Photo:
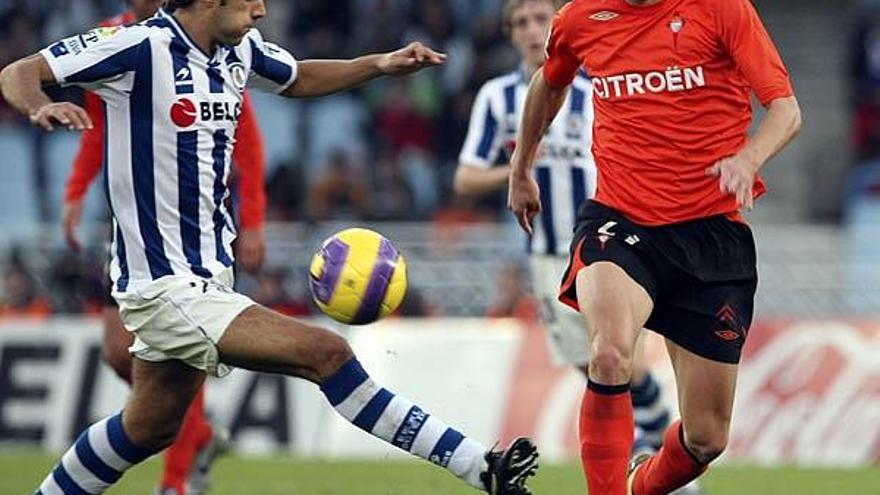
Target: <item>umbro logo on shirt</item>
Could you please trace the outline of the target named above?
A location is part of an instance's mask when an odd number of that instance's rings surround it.
[[[600,11],[589,16],[589,20],[590,19],[597,21],[606,22],[618,17],[619,15],[618,13],[611,11]]]

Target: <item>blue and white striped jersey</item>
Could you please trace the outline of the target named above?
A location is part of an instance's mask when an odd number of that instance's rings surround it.
[[[226,205],[231,156],[245,86],[277,93],[291,85],[297,77],[297,63],[291,53],[264,41],[257,30],[250,31],[239,46],[217,46],[213,55],[206,54],[191,41],[173,16],[161,10],[155,17],[127,28],[102,28],[55,43],[42,51],[58,83],[81,86],[98,94],[102,98],[106,122],[104,156],[107,192],[114,219],[111,272],[115,290],[124,292],[171,274],[194,274],[208,279],[233,264],[231,244],[237,233]]]
[[[570,92],[559,113],[544,137],[534,171],[541,193],[542,211],[535,223],[534,234],[529,243],[529,251],[535,253],[567,256],[575,224],[577,209],[583,201],[595,195],[597,173],[591,150],[593,117],[592,98],[592,84],[582,73],[575,79]],[[472,110],[468,133],[459,158],[460,163],[487,168],[507,162],[514,147],[529,84],[522,69],[513,73],[487,81],[478,93]]]

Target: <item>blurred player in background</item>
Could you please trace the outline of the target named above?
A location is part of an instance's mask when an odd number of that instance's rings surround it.
[[[249,97],[245,92],[233,155],[233,163],[242,171],[237,176],[238,181],[240,230],[235,247],[237,260],[246,271],[253,272],[260,268],[265,254],[265,245],[263,233],[266,199],[263,186],[264,174],[263,144]],[[165,461],[158,491],[159,495],[201,495],[209,486],[208,472],[216,456],[224,450],[228,441],[226,431],[215,429],[205,417],[203,389],[194,398],[175,441],[165,452]],[[80,147],[67,183],[62,220],[65,238],[72,249],[79,251],[80,245],[75,232],[82,219],[83,201],[90,185],[102,168],[104,157],[104,119],[101,99],[93,93],[85,91],[85,107],[94,127],[83,132]],[[103,357],[120,378],[130,384],[132,359],[128,349],[134,342],[134,335],[126,330],[120,317],[118,307],[108,288],[105,307],[102,312],[104,330]],[[154,15],[160,6],[162,0],[132,0],[130,10],[101,23],[100,27],[116,27],[143,21]]]
[[[509,204],[523,229],[531,233],[532,220],[547,206],[541,184],[535,182],[532,172],[544,131],[560,109],[581,67],[593,78],[595,97],[594,151],[599,180],[596,198],[581,207],[570,260],[559,299],[582,312],[592,343],[588,385],[580,414],[581,455],[590,495],[665,495],[697,478],[726,447],[740,356],[752,318],[757,275],[754,239],[739,213],[766,189],[757,171],[784,147],[800,129],[800,110],[782,61],[750,0],[599,0],[572,2],[556,15],[547,46],[547,61],[530,84],[511,170]],[[661,450],[654,456],[638,455],[626,469],[633,442],[633,411],[630,395],[633,356],[643,327],[664,335],[675,373],[682,419],[668,428]],[[768,110],[753,137],[747,134],[752,119],[751,92]]]
[[[71,103],[50,101],[41,84],[74,84],[96,92],[103,101],[109,201],[114,220],[111,272],[115,298],[126,328],[134,334],[131,394],[124,410],[89,427],[34,493],[45,495],[102,494],[129,469],[170,444],[207,375],[223,376],[234,366],[304,378],[318,385],[328,401],[344,419],[379,439],[447,469],[470,486],[494,494],[529,495],[525,482],[537,470],[537,452],[531,440],[518,437],[505,452],[489,449],[376,383],[363,369],[347,342],[336,333],[282,316],[235,292],[231,244],[236,236],[225,204],[230,159],[244,91],[247,86],[293,98],[322,96],[349,89],[383,75],[401,76],[444,63],[446,57],[416,42],[394,52],[364,56],[351,60],[296,60],[287,50],[265,41],[254,25],[267,14],[263,0],[172,0],[155,17],[132,27],[96,30],[52,44],[39,53],[9,65],[0,74],[0,89],[8,102],[38,126],[51,132],[57,124],[80,130],[94,127],[86,111]],[[381,297],[369,307],[378,312]]]
[[[554,363],[572,365],[586,373],[590,355],[586,332],[581,315],[557,300],[559,283],[565,271],[579,206],[596,193],[596,169],[591,150],[593,120],[592,85],[585,73],[579,71],[560,110],[542,141],[534,172],[541,191],[542,210],[528,243],[533,288],[541,306],[541,313]],[[553,17],[566,0],[507,0],[504,7],[504,27],[521,58],[520,67],[513,73],[487,81],[479,92],[472,110],[468,134],[464,144],[455,178],[455,189],[458,194],[473,196],[488,194],[507,188],[510,167],[507,161],[515,145],[529,80],[545,61],[545,44]],[[662,401],[660,386],[646,366],[642,357],[638,355],[633,364],[632,396],[637,428],[637,450],[659,449],[671,413]]]

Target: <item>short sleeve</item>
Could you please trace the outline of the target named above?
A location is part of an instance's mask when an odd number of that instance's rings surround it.
[[[793,91],[788,72],[772,40],[750,0],[724,0],[718,2],[718,20],[721,39],[733,60],[762,104],[766,106],[774,99],[792,96]]]
[[[258,30],[254,29],[248,35],[244,41],[251,53],[252,57],[251,71],[249,79],[249,86],[259,90],[271,93],[280,93],[289,87],[295,82],[297,75],[297,61],[288,51],[273,43],[264,41]]]
[[[486,84],[479,91],[471,111],[467,135],[459,157],[459,163],[490,169],[497,160],[502,146],[499,128],[499,119],[492,107],[491,100],[491,84]]]
[[[543,74],[546,81],[552,86],[561,87],[571,84],[581,64],[577,56],[572,52],[568,38],[570,37],[569,29],[566,22],[568,9],[571,3],[561,9],[554,18],[546,44],[545,51],[546,60],[543,67]]]
[[[47,62],[57,82],[64,85],[77,85],[91,90],[95,90],[107,85],[129,72],[136,70],[138,58],[150,55],[141,53],[143,49],[149,49],[148,29],[141,26],[134,26],[129,28],[117,27],[102,27],[56,42],[40,52]]]

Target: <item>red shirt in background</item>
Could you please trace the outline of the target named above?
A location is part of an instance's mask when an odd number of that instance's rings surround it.
[[[239,122],[235,137],[236,141],[233,151],[233,161],[237,170],[237,185],[240,198],[239,215],[242,229],[258,228],[263,225],[266,208],[266,198],[264,186],[264,173],[265,161],[263,141],[258,127],[249,95],[245,92]],[[80,148],[73,164],[73,168],[67,182],[65,197],[66,202],[77,201],[82,199],[103,165],[104,121],[100,98],[91,92],[85,92],[85,109],[92,121],[94,127],[83,132]],[[101,27],[111,27],[134,23],[136,19],[133,13],[130,11],[101,23]]]
[[[720,192],[718,177],[708,176],[705,170],[721,159],[736,154],[746,145],[752,114],[750,95],[753,91],[764,106],[776,99],[793,95],[788,73],[773,43],[749,0],[663,0],[650,6],[635,7],[622,0],[576,0],[563,8],[555,18],[547,47],[548,58],[542,71],[550,86],[567,86],[582,66],[593,80],[595,115],[593,151],[599,172],[597,201],[619,211],[638,224],[663,225],[721,214],[736,217],[739,210],[734,196]],[[754,193],[757,198],[767,190],[761,178],[756,178]]]

